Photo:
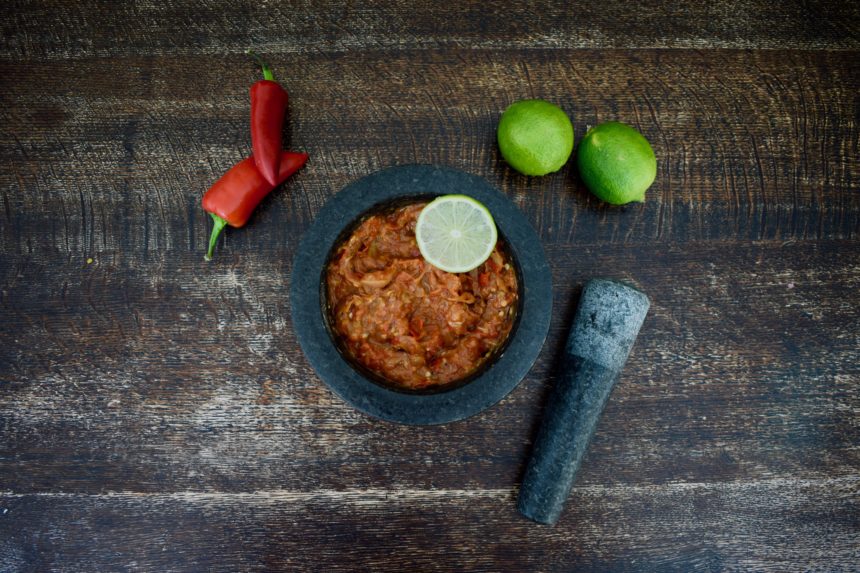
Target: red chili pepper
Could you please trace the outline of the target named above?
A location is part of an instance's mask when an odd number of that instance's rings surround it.
[[[274,186],[277,185],[278,166],[282,149],[282,129],[288,101],[288,95],[282,86],[275,81],[271,69],[259,56],[249,50],[248,54],[254,58],[262,67],[264,79],[253,84],[250,90],[251,106],[251,135],[253,155],[257,167],[266,180]]]
[[[220,234],[225,226],[241,227],[247,222],[255,208],[262,199],[304,165],[309,157],[307,153],[285,152],[280,153],[278,174],[275,186],[268,182],[256,168],[254,158],[250,157],[239,162],[223,175],[205,194],[202,201],[202,207],[213,217],[214,227],[210,236],[209,247],[205,259],[211,260],[215,245]]]

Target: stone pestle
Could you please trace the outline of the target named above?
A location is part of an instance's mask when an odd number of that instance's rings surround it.
[[[588,282],[583,291],[565,349],[559,379],[550,395],[519,494],[518,509],[526,517],[542,524],[554,524],[559,518],[603,409],[626,361],[650,305],[648,297],[637,289],[613,280],[595,279]]]

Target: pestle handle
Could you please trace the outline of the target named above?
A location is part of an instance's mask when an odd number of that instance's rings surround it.
[[[559,380],[551,392],[519,495],[518,508],[523,515],[539,523],[553,524],[558,520],[600,416],[629,354],[650,305],[647,295],[621,282],[596,278],[588,283],[583,291],[565,349]]]

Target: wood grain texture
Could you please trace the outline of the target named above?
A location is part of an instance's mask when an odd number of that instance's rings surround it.
[[[860,90],[860,67],[852,53],[721,51],[707,54],[684,51],[467,52],[388,55],[357,53],[334,58],[272,59],[290,81],[292,109],[288,140],[293,147],[311,153],[309,166],[266,203],[247,231],[228,234],[227,248],[243,252],[292,242],[323,203],[346,183],[383,166],[406,163],[442,163],[483,175],[511,195],[532,218],[543,239],[580,244],[826,238],[856,238],[860,224],[860,128],[856,119],[856,95]],[[249,154],[247,88],[255,73],[243,58],[162,58],[45,64],[35,69],[26,62],[1,64],[0,73],[10,83],[3,96],[2,124],[7,135],[0,143],[0,159],[8,166],[0,175],[8,221],[0,236],[5,252],[24,253],[36,250],[67,252],[197,250],[207,243],[210,219],[199,209],[199,195],[231,165]],[[573,118],[577,135],[603,120],[626,120],[650,138],[659,158],[658,177],[644,206],[604,209],[578,182],[573,164],[537,183],[506,168],[494,143],[494,129],[501,111],[521,96],[556,100]],[[184,72],[196,66],[202,70],[191,78]],[[57,83],[35,99],[48,81]]]
[[[225,2],[20,2],[7,2],[0,26],[0,543],[0,571],[425,571],[858,571],[860,544],[860,5],[850,2],[679,2],[636,7],[617,1],[571,6],[561,3],[304,3],[240,6]],[[556,309],[546,346],[528,377],[506,400],[472,419],[419,430],[372,420],[347,407],[321,384],[299,349],[289,314],[290,269],[299,239],[325,201],[346,184],[384,166],[416,162],[445,164],[483,176],[513,199],[538,231],[552,267]],[[652,309],[596,434],[562,521],[554,528],[539,527],[516,515],[514,499],[582,283],[599,275],[630,280],[651,296]],[[494,142],[498,116],[510,102],[531,96],[555,101],[571,115],[578,138],[602,120],[625,120],[648,136],[658,157],[658,176],[645,204],[611,209],[587,194],[572,163],[548,178],[525,178],[506,168]],[[208,185],[249,152],[247,89],[258,73],[241,53],[251,45],[265,54],[292,96],[287,142],[312,154],[309,165],[263,203],[246,229],[228,230],[212,265],[201,260],[210,225],[198,202]]]
[[[344,572],[359,571],[572,571],[702,571],[803,569],[832,571],[857,562],[857,478],[814,481],[790,480],[720,484],[670,484],[660,487],[576,487],[571,497],[568,523],[552,528],[538,527],[516,514],[513,490],[397,490],[319,491],[307,496],[278,491],[237,494],[216,493],[75,495],[25,495],[6,500],[8,523],[22,510],[35,521],[41,534],[13,529],[0,542],[5,564],[46,570],[259,571],[299,570]],[[808,535],[786,535],[786,531],[802,531]],[[760,552],[750,553],[748,547],[762,547]],[[225,548],[213,554],[212,547]]]
[[[222,256],[219,265],[205,265],[197,254],[160,256],[145,263],[120,255],[91,264],[75,259],[60,269],[32,263],[15,269],[17,286],[6,294],[17,308],[4,311],[5,324],[21,325],[4,336],[0,358],[11,367],[5,372],[15,399],[0,404],[6,448],[0,466],[9,490],[20,492],[67,492],[297,489],[397,485],[411,488],[443,486],[501,488],[518,481],[555,359],[566,336],[579,286],[608,267],[652,295],[653,307],[625,374],[604,416],[604,428],[592,446],[606,465],[583,473],[581,483],[658,484],[667,480],[728,480],[851,475],[858,463],[856,419],[860,398],[851,391],[860,375],[860,311],[855,300],[860,280],[860,254],[847,242],[726,248],[722,245],[678,248],[546,246],[556,280],[557,311],[545,349],[524,385],[502,404],[471,420],[419,430],[374,421],[354,412],[320,384],[301,353],[289,320],[289,252]],[[50,284],[55,273],[70,280],[35,292],[31,285]],[[824,467],[817,457],[825,443],[829,457]],[[455,443],[458,456],[446,455]]]
[[[385,1],[368,4],[326,0],[309,2],[236,4],[214,0],[192,3],[173,0],[117,3],[106,0],[88,0],[79,2],[11,0],[2,29],[0,55],[62,59],[92,56],[242,53],[251,44],[267,52],[280,51],[303,53],[431,49],[540,48],[656,48],[857,49],[860,44],[860,8],[853,2],[745,0],[737,3],[684,1],[632,6],[622,0],[571,3],[546,0],[525,3],[493,2],[434,3]]]

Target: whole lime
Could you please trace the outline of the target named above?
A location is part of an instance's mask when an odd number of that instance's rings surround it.
[[[570,120],[563,110],[551,103],[543,100],[520,100],[512,104],[502,113],[497,132],[498,142],[502,155],[510,166],[525,175],[538,176],[557,171],[566,163],[573,149],[574,132]]]
[[[654,153],[647,139],[634,128],[619,122],[607,122],[598,125],[589,130],[580,143],[577,152],[577,163],[581,178],[590,191],[599,198],[611,204],[620,205],[632,202],[644,202],[645,192],[655,180],[657,167]]]

